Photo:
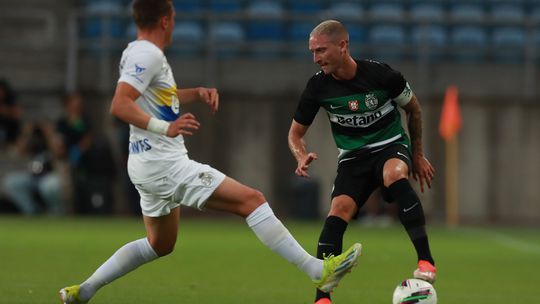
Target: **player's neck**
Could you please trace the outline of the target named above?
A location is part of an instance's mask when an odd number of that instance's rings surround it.
[[[166,45],[165,39],[163,34],[157,31],[139,31],[137,36],[137,40],[145,40],[155,45],[163,51]]]
[[[336,72],[332,74],[333,77],[338,80],[349,80],[353,79],[356,75],[357,69],[357,64],[355,60],[352,57],[348,56],[345,60],[342,66],[336,70]]]

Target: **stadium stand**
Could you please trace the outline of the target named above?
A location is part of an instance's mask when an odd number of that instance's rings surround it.
[[[209,31],[210,37],[216,42],[215,46],[218,58],[233,58],[241,55],[242,44],[245,40],[245,34],[242,26],[238,22],[230,21],[223,21],[212,24]]]

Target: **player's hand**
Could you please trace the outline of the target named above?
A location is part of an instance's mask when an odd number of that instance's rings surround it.
[[[417,181],[419,181],[420,185],[421,192],[424,192],[424,182],[431,189],[431,182],[433,179],[435,171],[433,167],[429,161],[422,155],[415,155],[413,158],[413,178]]]
[[[300,160],[295,171],[295,174],[302,177],[309,177],[308,170],[310,163],[318,158],[317,154],[315,153],[310,152],[300,159]]]
[[[201,100],[202,101],[209,105],[212,113],[216,113],[218,111],[219,105],[219,95],[217,89],[213,88],[209,88],[201,87],[198,90],[199,96]]]
[[[167,133],[167,137],[175,137],[179,135],[192,135],[192,132],[198,130],[200,123],[196,119],[194,115],[190,113],[185,113],[176,120],[170,124]]]

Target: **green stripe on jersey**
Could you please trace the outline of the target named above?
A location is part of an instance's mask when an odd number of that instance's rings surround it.
[[[400,139],[395,142],[400,143],[410,146],[410,141],[403,128],[401,125],[400,119],[397,119],[385,128],[363,136],[351,136],[334,132],[333,133],[334,139],[338,148],[341,150],[345,150],[349,151],[363,148],[368,145],[372,146],[378,146],[378,144],[382,144],[389,139],[401,135]]]

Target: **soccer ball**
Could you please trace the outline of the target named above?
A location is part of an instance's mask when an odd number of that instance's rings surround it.
[[[437,295],[435,290],[433,286],[429,283],[425,281],[417,279],[408,279],[401,282],[395,289],[393,295],[393,304],[437,304]]]

